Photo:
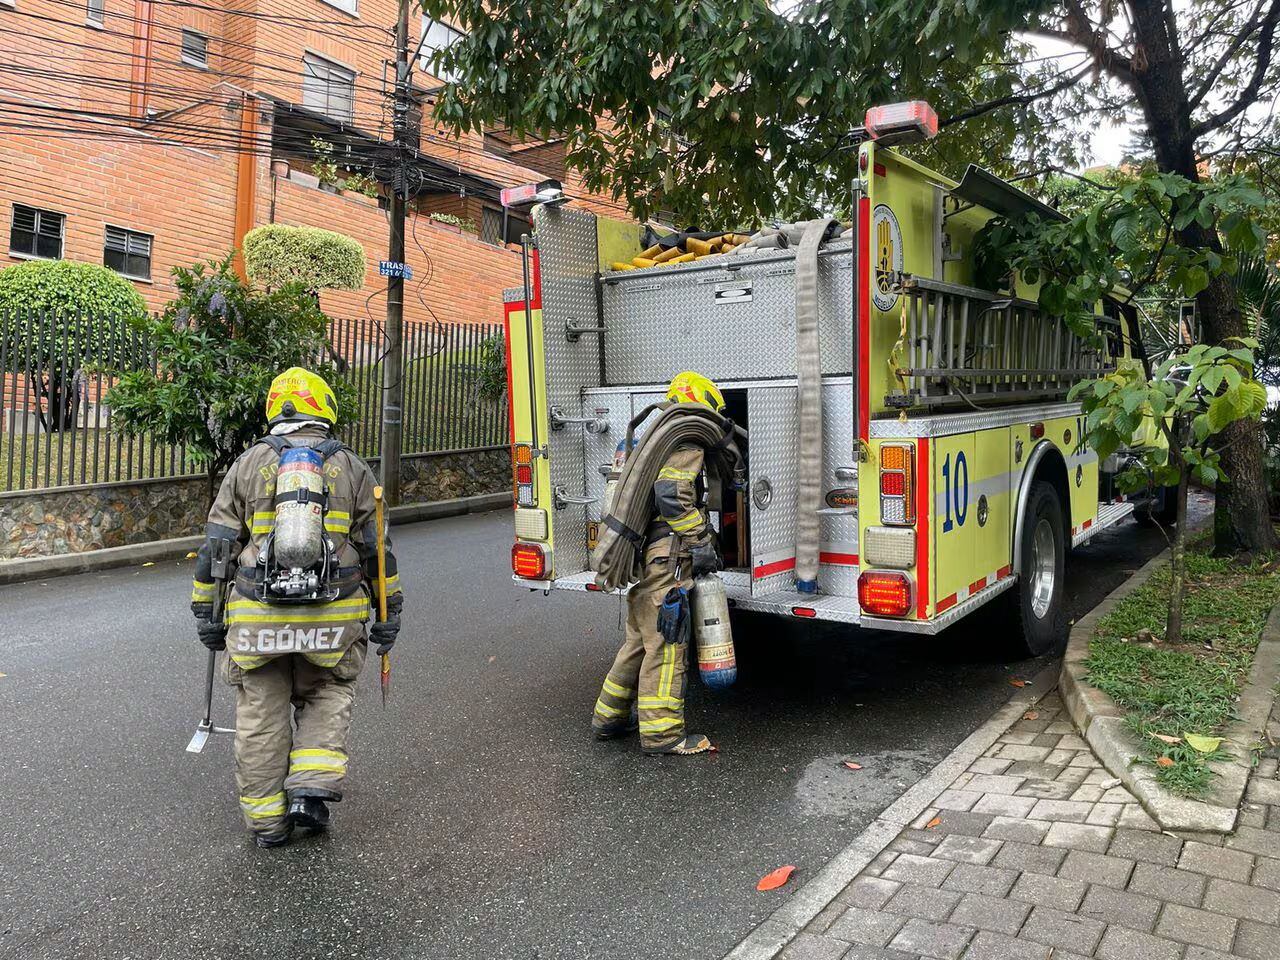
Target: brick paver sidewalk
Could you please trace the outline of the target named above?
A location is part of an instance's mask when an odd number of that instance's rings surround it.
[[[816,917],[779,955],[791,960],[930,957],[942,960],[1055,960],[1094,956],[1106,960],[1205,960],[1233,956],[1261,960],[1280,960],[1280,805],[1280,785],[1274,760],[1264,759],[1255,774],[1237,832],[1230,837],[1163,834],[1135,801],[1101,766],[1070,723],[1056,694],[1051,694],[1012,727]]]

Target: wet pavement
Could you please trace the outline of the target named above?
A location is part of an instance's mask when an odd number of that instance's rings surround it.
[[[200,757],[183,752],[199,711],[204,660],[186,607],[191,563],[182,561],[0,588],[0,958],[460,958],[719,958],[789,894],[756,892],[755,880],[781,863],[797,864],[797,882],[810,875],[1009,697],[1011,677],[1031,677],[1043,663],[1006,661],[988,623],[962,624],[938,638],[868,635],[752,617],[736,622],[741,679],[731,692],[712,695],[691,682],[690,728],[713,735],[722,752],[709,758],[645,758],[634,741],[597,743],[587,737],[591,706],[620,636],[618,601],[581,593],[536,594],[513,587],[508,575],[509,514],[497,513],[397,528],[397,547],[408,600],[389,710],[378,707],[376,670],[365,670],[353,737],[350,789],[330,834],[275,851],[255,851],[241,835],[227,739],[217,736]],[[1071,614],[1078,617],[1165,544],[1160,533],[1125,522],[1078,551],[1067,575]],[[218,685],[218,718],[229,721],[230,692]],[[864,762],[877,772],[845,770],[845,758]]]

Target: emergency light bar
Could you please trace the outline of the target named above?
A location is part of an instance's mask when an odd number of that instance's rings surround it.
[[[531,183],[500,190],[500,200],[503,207],[510,208],[519,208],[528,207],[538,203],[550,203],[565,199],[560,181],[550,179],[535,183]]]
[[[926,101],[916,100],[870,108],[865,115],[864,125],[870,137],[885,145],[917,142],[933,138],[938,133],[938,119],[935,111]]]

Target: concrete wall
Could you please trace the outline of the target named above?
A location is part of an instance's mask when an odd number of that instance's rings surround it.
[[[198,534],[203,530],[206,514],[204,477],[186,479],[56,488],[40,491],[0,493],[0,561],[73,553]],[[484,450],[436,453],[404,460],[401,473],[404,503],[424,503],[505,491],[511,488],[511,464],[507,447]]]

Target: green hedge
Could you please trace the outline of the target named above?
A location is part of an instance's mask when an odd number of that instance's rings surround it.
[[[297,282],[308,290],[331,289],[355,290],[363,286],[366,261],[363,246],[355,239],[336,232],[312,227],[295,227],[280,225],[267,225],[247,232],[242,247],[246,271],[251,280],[274,290]]]

